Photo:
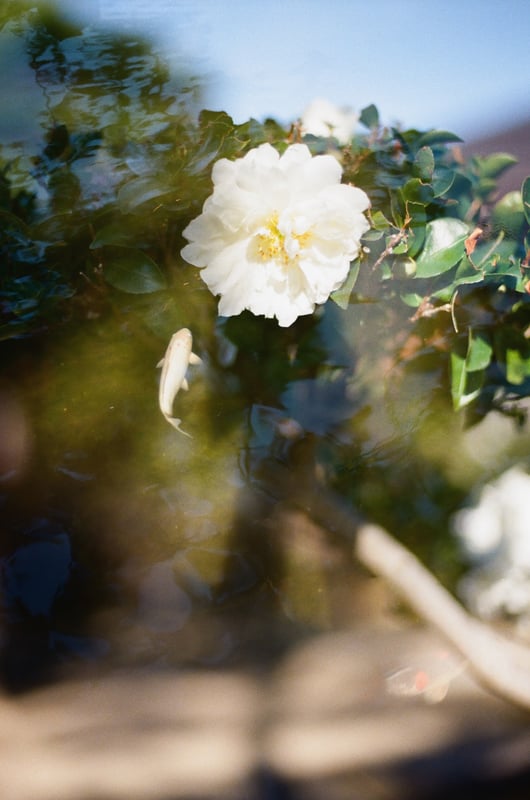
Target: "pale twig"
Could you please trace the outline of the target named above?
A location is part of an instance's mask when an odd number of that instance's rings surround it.
[[[378,258],[374,263],[372,267],[372,271],[375,271],[386,258],[393,253],[395,247],[406,237],[407,233],[403,228],[395,234],[389,240],[388,244]]]

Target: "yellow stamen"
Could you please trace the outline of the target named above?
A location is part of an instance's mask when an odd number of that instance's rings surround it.
[[[279,260],[286,266],[297,261],[298,253],[293,257],[289,256],[285,248],[285,236],[280,230],[278,226],[279,219],[277,212],[274,212],[268,220],[264,227],[266,232],[257,234],[257,248],[260,258],[264,261],[275,259]],[[312,237],[312,231],[306,231],[305,233],[299,234],[291,234],[291,238],[295,240],[299,243],[301,249],[307,247]]]

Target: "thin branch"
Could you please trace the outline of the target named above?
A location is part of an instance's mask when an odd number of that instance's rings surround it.
[[[407,235],[406,229],[401,229],[395,234],[391,237],[388,244],[378,258],[374,263],[372,267],[372,271],[375,271],[387,257],[393,253],[394,249]]]

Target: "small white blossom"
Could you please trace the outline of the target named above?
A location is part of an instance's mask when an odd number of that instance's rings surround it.
[[[458,512],[453,519],[453,526],[465,554],[473,566],[460,585],[461,593],[471,609],[481,617],[492,618],[504,614],[530,619],[530,506],[528,500],[530,496],[530,476],[516,467],[507,471],[496,481],[484,487],[475,506]]]
[[[347,108],[340,108],[326,99],[316,98],[304,111],[301,118],[302,132],[308,134],[319,137],[334,137],[341,145],[350,142],[359,119],[357,113]]]
[[[276,317],[281,326],[289,326],[301,315],[309,314],[346,280],[352,262],[359,253],[361,236],[370,228],[364,213],[369,206],[368,196],[358,188],[341,183],[342,170],[337,160],[331,155],[312,156],[305,144],[290,145],[281,156],[270,144],[263,144],[234,161],[220,159],[214,166],[212,175],[214,191],[204,204],[202,214],[190,223],[183,233],[190,243],[182,249],[184,260],[202,269],[201,276],[213,294],[220,295],[219,312],[220,316],[234,316],[246,309],[257,315]]]

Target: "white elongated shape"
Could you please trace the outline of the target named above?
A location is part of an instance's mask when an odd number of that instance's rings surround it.
[[[170,424],[183,434],[189,436],[180,426],[181,420],[173,417],[173,406],[176,395],[181,388],[188,390],[186,375],[189,364],[196,365],[202,363],[201,359],[192,352],[192,335],[189,329],[183,327],[172,336],[164,356],[157,366],[162,368],[159,390],[159,404],[161,412]]]
[[[364,213],[371,203],[362,189],[341,183],[342,168],[333,155],[312,156],[306,144],[290,145],[281,156],[269,143],[261,145],[235,161],[221,159],[214,165],[212,176],[214,191],[204,204],[202,213],[182,233],[189,242],[182,250],[182,258],[201,269],[201,276],[212,293],[220,296],[218,313],[222,316],[236,316],[246,309],[257,315],[276,317],[281,326],[290,326],[299,316],[312,313],[316,305],[325,302],[331,293],[342,285],[348,275],[351,263],[359,254],[361,236],[370,228]]]

